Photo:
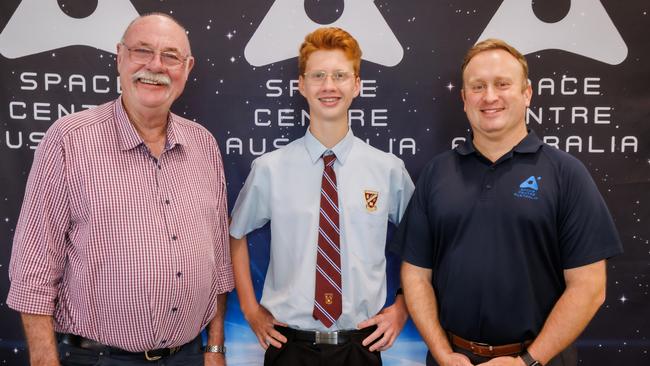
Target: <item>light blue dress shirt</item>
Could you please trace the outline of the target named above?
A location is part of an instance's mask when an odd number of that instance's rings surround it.
[[[287,323],[292,328],[324,331],[354,329],[358,323],[377,314],[386,302],[386,268],[385,247],[388,222],[399,223],[414,189],[414,185],[402,161],[392,154],[381,151],[356,138],[350,129],[344,139],[331,149],[337,158],[334,167],[337,179],[340,215],[340,235],[343,299],[343,311],[337,322],[329,330],[312,316],[315,288],[315,276],[321,181],[324,167],[321,156],[328,151],[308,130],[304,136],[277,150],[268,153],[254,160],[251,171],[233,209],[230,233],[234,238],[240,238],[270,221],[271,236],[270,261],[264,285],[261,303],[277,320]],[[366,201],[366,191],[378,192],[375,210]]]

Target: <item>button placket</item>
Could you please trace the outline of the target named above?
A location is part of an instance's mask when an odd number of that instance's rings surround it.
[[[491,165],[488,169],[485,170],[484,177],[482,182],[481,191],[481,200],[486,200],[490,199],[495,196],[495,185],[497,173],[497,169],[495,165]]]

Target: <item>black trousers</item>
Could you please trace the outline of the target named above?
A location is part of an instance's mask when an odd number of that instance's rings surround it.
[[[368,347],[364,347],[361,343],[368,334],[359,333],[351,336],[349,342],[340,345],[314,344],[310,342],[294,339],[291,333],[283,330],[281,326],[275,328],[286,336],[288,341],[279,349],[270,345],[266,351],[264,361],[264,366],[356,366],[360,365],[369,366],[381,366],[382,362],[380,352],[369,352]]]
[[[572,344],[559,354],[544,365],[546,366],[577,366],[577,351],[575,345]],[[467,356],[473,364],[478,364],[489,361],[492,358],[486,357],[478,356],[469,351],[460,348],[452,344],[453,352],[461,353]],[[438,366],[438,364],[432,356],[430,352],[427,352],[426,365],[429,366]]]

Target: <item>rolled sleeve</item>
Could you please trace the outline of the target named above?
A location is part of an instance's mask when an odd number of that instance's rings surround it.
[[[234,288],[234,284],[233,267],[231,263],[226,264],[222,265],[217,268],[217,293],[221,294],[232,291]]]
[[[220,188],[217,193],[217,200],[219,207],[219,216],[217,224],[217,232],[215,233],[217,240],[215,247],[215,257],[217,260],[217,293],[221,294],[234,290],[234,277],[230,252],[228,227],[227,191],[224,172],[220,153],[217,148],[218,157],[217,160],[217,166],[220,182]]]
[[[65,263],[66,234],[70,224],[69,206],[66,179],[64,150],[55,125],[41,143],[35,154],[33,165],[28,180],[25,195],[13,242],[12,253],[9,269],[10,286],[7,302],[9,307],[19,312],[46,315],[53,315]]]
[[[50,286],[42,286],[12,281],[7,302],[11,308],[22,313],[45,315],[53,315],[55,309],[54,300],[57,296],[57,289]]]

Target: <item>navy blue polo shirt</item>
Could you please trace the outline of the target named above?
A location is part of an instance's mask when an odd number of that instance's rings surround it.
[[[594,182],[583,164],[571,155],[545,144],[531,131],[518,145],[493,164],[473,147],[472,136],[454,150],[437,155],[424,169],[417,183],[415,192],[390,246],[391,250],[401,255],[404,261],[433,270],[432,282],[438,299],[439,319],[443,328],[467,339],[496,345],[512,343],[535,338],[552,308],[565,289],[563,270],[586,265],[622,253],[622,246],[609,212]]]

